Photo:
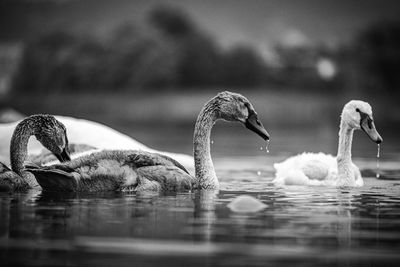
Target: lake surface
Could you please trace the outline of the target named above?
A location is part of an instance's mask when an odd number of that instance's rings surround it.
[[[54,193],[35,191],[13,195],[0,193],[0,259],[3,266],[230,266],[286,266],[290,264],[302,265],[353,266],[397,266],[400,260],[400,175],[396,161],[381,162],[382,169],[391,169],[390,180],[376,179],[372,174],[365,178],[365,186],[361,188],[338,189],[334,188],[295,186],[278,188],[272,185],[273,171],[272,162],[282,160],[281,156],[261,156],[252,157],[216,157],[215,162],[222,189],[218,192],[212,191],[162,194],[150,193],[106,193],[98,194]],[[253,196],[268,206],[257,213],[235,213],[226,206],[236,197],[243,194]],[[375,160],[357,159],[356,163],[361,166],[375,167]]]
[[[400,259],[400,148],[397,133],[390,130],[380,130],[384,140],[381,151],[380,170],[383,179],[375,179],[377,146],[361,133],[356,134],[353,146],[355,162],[362,170],[365,181],[365,187],[344,189],[304,186],[276,187],[271,184],[274,174],[273,163],[299,152],[307,151],[335,153],[337,145],[337,127],[328,125],[306,129],[286,129],[271,127],[272,140],[267,155],[264,142],[252,133],[237,125],[221,124],[213,132],[212,152],[218,177],[221,182],[221,190],[217,192],[211,191],[179,193],[104,193],[98,194],[54,193],[35,191],[17,194],[0,193],[0,266],[268,266],[309,265],[346,266],[398,266]],[[131,127],[124,125],[120,129],[148,145],[163,150],[190,153],[192,148],[192,126],[170,125]],[[265,209],[255,213],[238,213],[229,209],[228,204],[239,195],[250,195],[267,205]]]

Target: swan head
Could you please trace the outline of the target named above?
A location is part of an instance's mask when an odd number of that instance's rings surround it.
[[[65,126],[53,116],[49,115],[36,115],[37,117],[35,118],[37,127],[36,126],[35,136],[40,143],[46,148],[53,153],[60,162],[63,162],[71,160],[68,145],[68,140]]]
[[[230,92],[229,91],[225,91],[218,94],[214,99],[215,109],[217,110],[219,117],[227,121],[237,121],[242,123],[247,128],[252,131],[256,133],[265,140],[269,140],[270,138],[269,133],[265,129],[262,124],[259,120],[256,112],[253,106],[248,99],[243,96],[239,94]]]
[[[383,140],[377,131],[374,123],[372,109],[370,105],[366,102],[358,100],[352,100],[345,105],[341,116],[343,121],[350,127],[354,129],[362,129],[369,137],[373,141],[379,145]]]

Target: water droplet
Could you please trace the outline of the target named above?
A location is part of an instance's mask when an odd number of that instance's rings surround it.
[[[261,176],[261,171],[257,171],[257,175],[260,176]]]
[[[214,144],[214,140],[211,140],[211,144]]]
[[[378,144],[377,147],[378,147],[377,150],[377,157],[379,160],[380,156],[380,144]]]
[[[260,150],[263,150],[263,147],[261,145]]]
[[[267,144],[265,148],[266,152],[269,153],[269,149],[268,148],[269,144],[269,140],[267,140]]]
[[[376,145],[378,146],[377,149],[377,165],[376,178],[380,178],[379,164],[380,154],[380,144]]]

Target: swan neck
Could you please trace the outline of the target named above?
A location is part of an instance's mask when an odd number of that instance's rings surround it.
[[[339,178],[343,180],[345,186],[353,181],[349,181],[354,179],[352,171],[352,163],[351,154],[352,144],[354,129],[350,127],[346,122],[342,121],[340,126],[339,137],[338,152],[337,156],[338,172]]]
[[[204,106],[197,119],[195,127],[194,136],[194,150],[195,170],[195,174],[198,181],[198,189],[216,189],[220,186],[216,175],[211,157],[210,146],[210,142],[211,130],[213,126],[218,118],[218,113],[213,102],[211,101]]]
[[[23,173],[24,163],[27,157],[27,149],[29,138],[36,133],[36,127],[33,121],[29,117],[19,123],[16,127],[13,133],[10,144],[10,159],[11,169],[16,173],[21,176],[26,176]]]

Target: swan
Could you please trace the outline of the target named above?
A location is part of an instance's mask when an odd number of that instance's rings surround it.
[[[236,121],[243,123],[246,127],[259,135],[265,140],[269,140],[269,134],[258,119],[256,112],[251,103],[243,96],[239,94],[225,91],[218,94],[206,103],[198,116],[195,126],[193,144],[195,172],[195,177],[191,176],[181,164],[165,155],[143,151],[112,150],[93,153],[65,163],[43,168],[29,168],[44,190],[55,191],[107,191],[116,190],[143,191],[148,190],[163,191],[178,191],[194,189],[219,189],[219,183],[214,168],[210,152],[210,141],[211,129],[217,120]]]
[[[15,129],[10,142],[10,155],[11,169],[4,164],[0,162],[0,191],[12,191],[21,190],[38,187],[36,180],[32,174],[24,170],[24,163],[27,158],[27,146],[29,138],[33,135],[39,140],[39,142],[54,154],[60,162],[64,162],[70,159],[68,148],[68,141],[65,126],[50,115],[39,114],[30,116],[19,122]]]
[[[329,186],[342,186],[361,187],[364,183],[359,168],[352,162],[351,155],[351,149],[354,130],[362,129],[369,137],[373,141],[380,145],[383,140],[375,128],[371,106],[366,102],[358,100],[352,100],[344,106],[341,116],[337,157],[321,153],[305,153],[291,157],[280,163],[273,164],[276,170],[276,174],[273,183],[277,185],[306,185]]]
[[[193,169],[193,157],[184,154],[164,152],[155,150],[144,145],[130,137],[103,124],[88,120],[62,116],[55,116],[56,119],[65,125],[68,130],[68,136],[71,143],[76,144],[80,144],[95,148],[97,149],[89,149],[76,154],[71,154],[72,159],[103,150],[141,150],[156,153],[160,153],[168,156],[180,162],[188,169]],[[4,162],[8,164],[9,154],[9,145],[13,130],[18,123],[17,121],[13,123],[6,123],[0,124],[0,161]],[[29,143],[28,150],[30,154],[36,156],[43,153],[43,149],[39,142],[33,140]],[[49,162],[50,166],[51,165],[57,162]]]

